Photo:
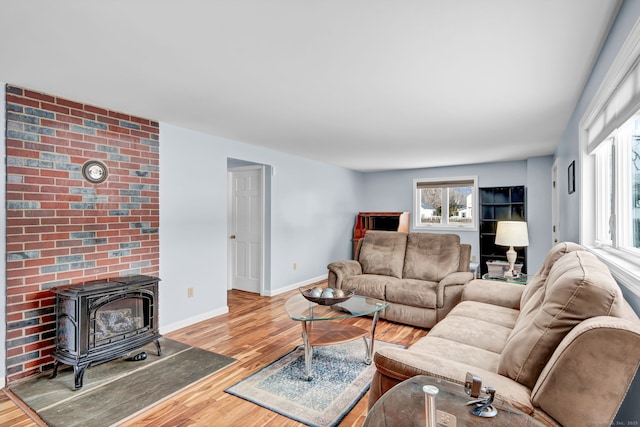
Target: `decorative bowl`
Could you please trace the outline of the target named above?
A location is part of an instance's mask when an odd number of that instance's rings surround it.
[[[324,306],[333,305],[342,302],[346,301],[351,298],[354,294],[354,290],[344,290],[345,295],[342,297],[315,297],[310,295],[312,289],[306,289],[306,290],[299,288],[299,290],[303,296],[303,297],[312,302],[316,303],[320,305],[326,305]]]

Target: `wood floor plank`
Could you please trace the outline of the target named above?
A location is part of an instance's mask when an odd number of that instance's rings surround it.
[[[20,401],[15,396],[14,394],[4,389],[2,394],[0,392],[0,426],[31,427],[37,427],[43,425],[43,424],[35,414],[31,413],[30,409],[24,404],[20,402],[20,405],[16,404]],[[37,418],[38,422],[33,420]]]
[[[284,310],[284,302],[299,291],[296,290],[273,297],[265,297],[245,292],[232,290],[228,292],[229,313],[165,334],[167,338],[236,358],[238,362],[123,423],[120,427],[145,426],[173,427],[180,426],[257,426],[298,427],[304,425],[235,396],[225,393],[225,389],[272,362],[302,343],[300,323],[289,319]],[[409,345],[427,334],[426,330],[379,320],[375,339]],[[0,394],[0,426],[38,427],[30,417],[4,394]],[[345,418],[339,427],[361,427],[367,412],[367,393]],[[350,324],[367,329],[371,324],[371,320],[366,318],[345,320]]]

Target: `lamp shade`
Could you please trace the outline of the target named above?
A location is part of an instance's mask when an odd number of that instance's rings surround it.
[[[528,246],[529,242],[528,238],[527,223],[522,221],[498,221],[495,242],[496,245],[516,247],[521,247]]]

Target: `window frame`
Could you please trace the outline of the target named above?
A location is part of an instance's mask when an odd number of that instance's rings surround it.
[[[412,228],[416,230],[467,231],[478,231],[478,176],[464,176],[462,177],[438,178],[415,178],[413,181],[413,221]],[[446,188],[455,188],[457,183],[459,183],[458,187],[465,187],[470,186],[472,190],[472,204],[471,208],[472,218],[472,223],[450,223],[448,214],[449,204],[449,195],[448,190],[443,198],[443,202],[442,223],[421,223],[420,218],[421,197],[419,185],[426,183],[431,186]],[[468,184],[472,181],[472,185]]]
[[[594,145],[598,145],[605,140],[632,117],[640,111],[640,104],[637,91],[623,99],[624,109],[611,102],[617,95],[619,90],[629,90],[629,77],[640,70],[637,66],[640,60],[640,20],[633,29],[612,64],[600,86],[582,116],[578,126],[579,150],[579,204],[580,208],[579,223],[579,242],[607,265],[615,279],[629,291],[640,296],[640,257],[633,251],[620,247],[615,242],[609,243],[601,239],[599,233],[604,225],[598,223],[596,212],[598,204],[602,201],[597,195],[598,187],[602,190],[603,184],[597,181],[597,169]],[[615,175],[610,179],[617,180]]]
[[[590,154],[593,158],[595,181],[593,188],[595,203],[594,209],[595,235],[594,243],[600,247],[607,247],[627,253],[632,256],[640,257],[640,249],[633,246],[633,221],[631,213],[632,207],[629,197],[632,193],[633,182],[632,177],[630,152],[632,147],[633,122],[640,120],[640,108],[637,113],[633,115],[599,144]]]
[[[594,209],[595,234],[594,243],[599,246],[613,246],[613,240],[609,232],[609,224],[605,217],[611,214],[611,196],[610,189],[613,184],[612,169],[611,165],[614,147],[613,144],[613,138],[608,138],[592,153],[593,158],[595,177],[595,181],[593,189],[595,202]]]

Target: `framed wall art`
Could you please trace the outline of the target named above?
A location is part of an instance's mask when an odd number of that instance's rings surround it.
[[[575,161],[572,161],[569,166],[568,169],[568,193],[571,194],[575,192]]]

